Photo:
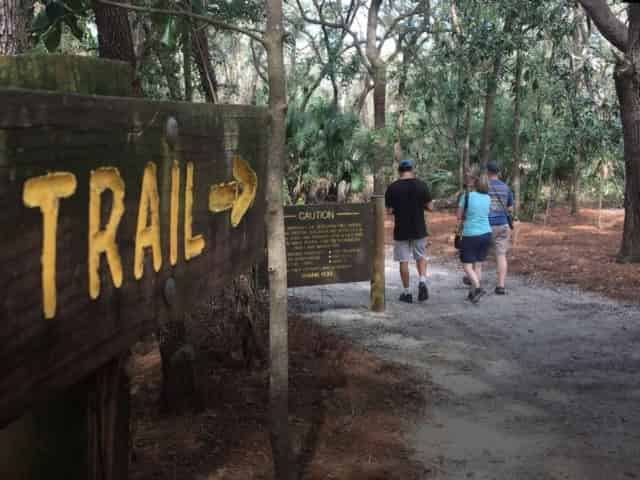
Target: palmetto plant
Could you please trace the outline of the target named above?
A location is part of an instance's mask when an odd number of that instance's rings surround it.
[[[290,105],[288,110],[287,127],[288,182],[290,186],[309,181],[314,178],[323,177],[338,182],[347,174],[360,178],[369,158],[365,153],[370,140],[368,136],[363,137],[358,119],[354,114],[339,112],[332,103],[321,100],[310,105],[307,110],[302,111],[295,105]]]

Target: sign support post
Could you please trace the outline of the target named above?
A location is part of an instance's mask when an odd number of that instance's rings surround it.
[[[384,229],[385,213],[384,195],[373,195],[372,200],[374,208],[374,240],[372,270],[370,293],[370,309],[375,312],[384,312],[385,308],[385,233]]]

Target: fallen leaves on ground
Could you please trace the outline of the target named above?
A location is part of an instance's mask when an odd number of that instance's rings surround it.
[[[290,323],[290,429],[296,467],[305,480],[335,479],[344,480],[408,480],[421,478],[423,469],[411,459],[404,437],[409,421],[417,416],[424,402],[422,382],[403,366],[381,361],[369,353],[320,327],[300,318],[291,318]],[[152,344],[144,353],[134,356],[133,413],[135,424],[134,445],[136,460],[132,463],[130,475],[131,480],[155,479],[240,480],[273,478],[268,426],[268,369],[264,366],[250,369],[229,357],[221,361],[219,355],[202,352],[200,369],[207,372],[205,390],[207,408],[201,413],[184,416],[162,414],[158,407],[161,377],[160,356],[156,345]]]
[[[588,291],[597,292],[610,297],[632,302],[640,302],[640,264],[620,264],[616,262],[616,255],[620,246],[624,217],[624,210],[616,209],[604,210],[582,209],[579,215],[571,216],[565,208],[550,209],[548,219],[539,223],[521,222],[517,225],[514,246],[510,256],[509,270],[513,272],[550,281],[571,284]],[[453,212],[436,212],[427,216],[430,233],[430,256],[456,257],[453,241],[456,221]],[[388,220],[387,241],[392,242],[392,220]]]

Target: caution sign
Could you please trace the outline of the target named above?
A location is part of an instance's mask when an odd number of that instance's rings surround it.
[[[285,218],[288,287],[366,281],[371,279],[371,264],[373,240],[373,212],[370,204],[330,204],[309,206],[293,206],[285,208]]]

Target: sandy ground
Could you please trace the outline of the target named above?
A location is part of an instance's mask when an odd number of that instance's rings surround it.
[[[425,304],[399,304],[400,281],[396,265],[387,257],[387,309],[383,315],[368,312],[368,283],[290,289],[292,304],[316,323],[334,329],[384,359],[411,366],[433,378],[425,393],[428,402],[423,416],[408,435],[416,458],[425,465],[424,478],[453,479],[562,479],[591,480],[640,478],[640,307],[565,286],[544,285],[523,277],[510,277],[507,297],[488,295],[476,306],[463,300],[466,294],[457,265],[450,263],[431,264],[429,275],[431,297]],[[486,286],[492,291],[495,279],[490,271],[486,277]]]

